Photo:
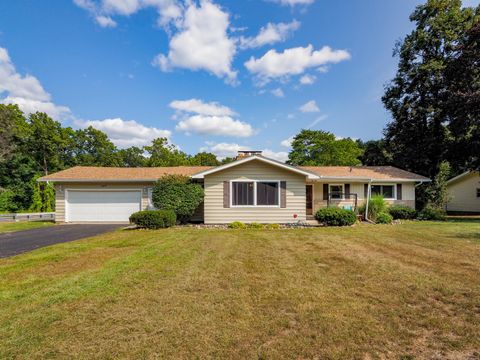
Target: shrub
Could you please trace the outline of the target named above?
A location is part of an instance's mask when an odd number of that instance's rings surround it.
[[[228,223],[228,228],[235,229],[245,229],[247,227],[245,223],[238,221],[236,221],[229,224]]]
[[[178,220],[182,223],[186,223],[192,216],[203,200],[204,194],[203,188],[198,184],[193,182],[189,177],[176,175],[167,175],[158,180],[153,189],[152,199],[154,206],[158,209],[171,210],[175,213]]]
[[[414,219],[416,215],[416,210],[412,208],[405,205],[393,205],[387,210],[390,214],[395,220],[399,219],[403,220]]]
[[[264,227],[264,225],[256,222],[253,222],[248,225],[248,228],[255,229],[263,229]]]
[[[354,212],[350,210],[346,210],[340,208],[330,207],[320,209],[316,212],[315,217],[318,221],[326,225],[331,226],[344,226],[353,225],[356,221],[356,216]]]
[[[280,229],[280,225],[275,223],[271,223],[273,224],[268,224],[264,227],[267,229],[272,229],[270,230],[276,229]]]
[[[386,212],[380,212],[382,213],[378,213],[376,217],[376,223],[381,224],[391,224],[393,220],[393,219],[392,215]]]
[[[130,223],[134,223],[137,227],[151,229],[167,228],[175,225],[176,221],[176,216],[174,212],[170,210],[145,210],[134,213],[129,217]]]
[[[421,211],[420,211],[417,218],[420,220],[426,220],[441,221],[445,220],[445,212],[440,209],[428,205]]]
[[[16,212],[20,209],[19,208],[15,202],[14,200],[15,196],[15,194],[12,190],[8,189],[2,190],[0,187],[0,212]]]
[[[368,218],[376,222],[376,218],[379,213],[386,212],[387,210],[387,204],[384,199],[382,195],[376,195],[371,198],[368,203]],[[365,216],[366,206],[366,204],[363,204],[358,207],[358,212],[363,215]]]

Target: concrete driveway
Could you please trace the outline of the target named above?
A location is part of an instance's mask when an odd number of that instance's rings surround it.
[[[117,229],[125,226],[128,224],[66,224],[64,225],[59,225],[43,228],[0,234],[0,258],[12,256],[39,248],[60,243],[68,242],[97,235]]]

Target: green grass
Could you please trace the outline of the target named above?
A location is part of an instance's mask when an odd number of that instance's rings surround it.
[[[48,222],[38,221],[30,222],[24,221],[22,222],[0,222],[0,233],[11,232],[31,229],[36,228],[44,227],[54,225],[54,223],[52,222]]]
[[[411,223],[400,225],[364,225],[347,228],[328,228],[277,230],[170,229],[154,231],[118,231],[93,238],[54,246],[0,261],[0,358],[38,359],[43,358],[113,359],[120,358],[158,359],[225,358],[266,359],[322,359],[431,358],[454,359],[479,358],[480,343],[480,222]]]

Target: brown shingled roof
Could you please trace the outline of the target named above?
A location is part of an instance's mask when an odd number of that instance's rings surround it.
[[[38,181],[90,181],[119,181],[123,180],[132,181],[155,181],[162,176],[172,174],[189,176],[195,173],[211,168],[207,166],[188,166],[166,167],[142,167],[132,168],[110,167],[97,167],[77,166],[42,177]]]
[[[323,177],[354,178],[382,180],[386,180],[401,179],[417,181],[428,181],[429,179],[420,175],[410,172],[391,166],[313,166],[299,166],[299,168],[312,172]]]

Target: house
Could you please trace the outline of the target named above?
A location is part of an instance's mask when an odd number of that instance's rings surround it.
[[[480,171],[468,171],[451,179],[447,183],[447,189],[449,198],[446,210],[450,213],[480,213]]]
[[[179,174],[189,176],[204,186],[205,192],[204,202],[198,210],[193,220],[202,221],[208,224],[229,223],[235,221],[273,223],[287,223],[312,218],[316,210],[328,206],[339,206],[353,209],[372,195],[381,194],[390,203],[415,207],[415,185],[429,180],[425,177],[390,166],[360,166],[356,167],[342,166],[321,167],[313,166],[293,166],[262,156],[261,152],[242,151],[234,162],[215,167],[201,167],[189,166],[150,168],[75,167],[42,177],[39,181],[54,182],[56,193],[56,222],[127,222],[130,214],[136,211],[153,207],[151,200],[153,184],[161,177],[168,174]]]

